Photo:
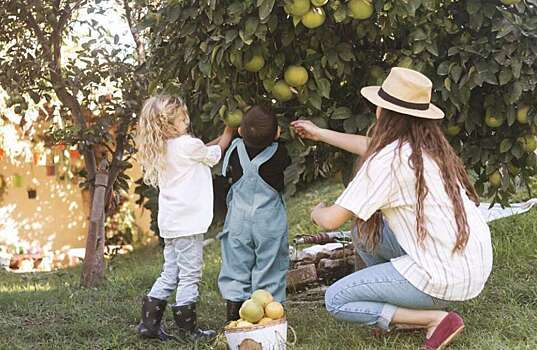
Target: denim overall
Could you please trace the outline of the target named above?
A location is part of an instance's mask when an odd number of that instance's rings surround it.
[[[232,144],[226,154],[223,165],[223,173],[225,177],[230,155],[236,148],[244,175],[231,187],[227,197],[228,210],[223,231],[217,236],[221,241],[222,264],[218,282],[220,291],[224,299],[236,302],[244,301],[249,298],[252,292],[259,289],[264,289],[272,293],[274,299],[280,302],[285,301],[286,293],[286,277],[289,264],[287,214],[281,195],[261,178],[258,171],[260,166],[271,158],[276,152],[278,145],[274,143],[265,149],[251,161],[242,139],[236,139]]]

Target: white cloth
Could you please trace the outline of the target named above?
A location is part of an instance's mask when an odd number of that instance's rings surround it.
[[[481,203],[479,207],[482,216],[489,222],[502,218],[524,213],[528,211],[536,205],[537,205],[537,198],[532,198],[527,201],[519,203],[513,203],[508,207],[502,207],[501,204],[497,203],[491,206],[491,203]]]
[[[159,204],[158,221],[160,236],[164,238],[177,238],[207,232],[213,218],[213,193],[211,167],[218,163],[221,157],[221,148],[217,146],[207,146],[199,139],[186,135],[167,141],[165,167],[159,174]]]
[[[392,260],[394,267],[411,283],[420,290],[434,297],[446,300],[466,300],[477,296],[483,288],[490,274],[492,267],[492,247],[489,228],[476,206],[468,197],[461,186],[461,191],[470,231],[466,249],[461,253],[452,253],[456,240],[457,227],[452,203],[444,189],[440,171],[436,163],[428,156],[424,154],[424,175],[429,192],[424,201],[424,221],[428,235],[422,246],[417,243],[415,174],[409,163],[409,158],[412,152],[408,144],[403,145],[400,153],[396,141],[383,149],[371,159],[367,160],[356,176],[336,202],[336,204],[352,212],[362,220],[367,220],[379,209],[407,255]]]

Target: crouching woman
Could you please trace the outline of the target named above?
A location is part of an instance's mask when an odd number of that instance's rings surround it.
[[[379,327],[387,331],[394,327],[426,329],[425,349],[438,349],[448,344],[465,326],[459,314],[442,310],[448,302],[469,300],[480,294],[492,270],[492,250],[489,227],[477,210],[478,198],[462,163],[444,136],[438,119],[443,118],[444,113],[430,102],[432,87],[431,81],[419,72],[401,68],[393,68],[381,87],[365,87],[361,92],[364,97],[377,106],[375,124],[369,132],[370,137],[343,134],[319,128],[308,121],[295,121],[293,126],[301,137],[328,143],[361,156],[360,170],[333,206],[325,207],[322,203],[312,210],[311,217],[314,222],[325,229],[335,229],[354,217],[356,221],[355,238],[357,250],[367,267],[336,282],[326,291],[325,300],[328,311],[338,319]]]

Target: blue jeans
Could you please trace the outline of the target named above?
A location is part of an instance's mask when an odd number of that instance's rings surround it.
[[[357,251],[367,267],[339,280],[329,287],[325,295],[325,304],[328,311],[338,319],[369,325],[375,325],[385,330],[389,330],[392,319],[398,307],[402,307],[410,309],[441,309],[446,306],[447,302],[432,297],[419,290],[407,281],[393,266],[389,260],[406,254],[397,241],[393,233],[385,222],[383,226],[381,242],[373,251],[368,251],[364,244],[357,239],[357,229],[353,230],[354,240],[357,244]]]

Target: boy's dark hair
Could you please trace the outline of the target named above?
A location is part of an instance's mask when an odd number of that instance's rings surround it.
[[[247,111],[241,122],[241,135],[246,145],[253,148],[264,148],[269,146],[274,140],[278,131],[278,122],[276,117],[269,108],[265,107],[266,106],[255,105]]]

